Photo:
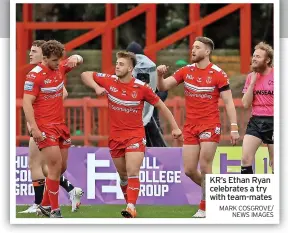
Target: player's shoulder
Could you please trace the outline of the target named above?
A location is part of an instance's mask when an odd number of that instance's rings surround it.
[[[28,74],[27,73],[27,78],[35,79],[36,78],[44,77],[45,75],[46,74],[41,66],[38,65],[36,66],[30,70]]]
[[[212,74],[215,73],[217,75],[219,75],[225,78],[228,78],[228,76],[224,70],[215,64],[212,63],[212,66],[210,68],[208,72]]]
[[[151,90],[153,89],[149,86],[150,85],[138,79],[135,79],[133,85],[134,88],[145,89],[151,89]]]
[[[182,74],[187,72],[194,71],[195,67],[195,63],[191,64],[189,64],[182,67],[178,69],[174,72],[172,76],[178,73],[181,73]]]
[[[113,80],[118,80],[118,77],[116,75],[112,75],[104,73],[97,72],[93,72],[94,75],[99,78],[111,78]]]

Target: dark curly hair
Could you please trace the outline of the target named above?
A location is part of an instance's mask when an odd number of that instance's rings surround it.
[[[64,52],[64,45],[58,41],[54,40],[50,40],[46,42],[41,46],[42,50],[43,56],[47,56],[45,57],[49,58],[53,55],[57,57],[57,58],[61,58],[63,56]]]

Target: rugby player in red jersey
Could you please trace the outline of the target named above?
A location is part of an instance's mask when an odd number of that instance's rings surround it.
[[[231,125],[231,142],[234,146],[239,138],[236,113],[228,78],[226,74],[221,68],[210,62],[210,55],[214,48],[214,43],[210,38],[204,37],[197,37],[193,45],[191,57],[192,63],[178,70],[171,76],[164,79],[164,76],[167,72],[169,67],[163,65],[157,66],[158,76],[158,87],[159,91],[166,91],[184,82],[184,91],[186,106],[186,119],[183,131],[184,140],[183,151],[183,158],[185,174],[193,181],[202,187],[202,196],[198,211],[193,217],[206,217],[205,194],[205,174],[212,174],[212,165],[214,157],[221,135],[221,128],[218,104],[219,96],[223,99],[225,106]],[[200,166],[200,172],[197,170],[198,162]]]
[[[48,170],[47,166],[36,144],[33,139],[32,135],[30,132],[30,125],[27,123],[28,130],[30,135],[29,146],[29,167],[31,174],[32,182],[34,190],[34,204],[27,209],[18,213],[35,213],[38,207],[42,201],[44,191],[45,181],[45,176],[47,176]],[[65,176],[62,175],[60,178],[60,184],[67,192],[72,205],[72,212],[76,211],[76,209],[80,206],[83,193],[82,189],[78,187],[74,187]],[[41,40],[35,40],[32,44],[29,55],[30,64],[25,70],[25,74],[27,74],[38,64],[42,62],[43,56],[41,46],[47,41]],[[62,64],[67,64],[68,67],[73,67],[77,64],[77,60],[84,60],[78,55],[72,55],[67,59],[62,61]],[[69,95],[64,85],[63,88],[63,97],[64,99]]]
[[[64,75],[79,64],[84,61],[79,55],[74,58],[72,64],[68,65],[68,61],[60,62],[64,52],[64,46],[58,41],[53,40],[45,42],[41,47],[44,60],[30,71],[26,77],[24,88],[23,107],[26,118],[31,130],[31,133],[36,144],[41,152],[41,156],[43,157],[48,168],[48,173],[46,179],[46,185],[41,205],[38,206],[39,213],[41,213],[52,218],[62,217],[58,201],[60,177],[65,171],[67,166],[68,150],[71,144],[70,133],[68,128],[65,123],[64,118],[63,93],[64,83]]]
[[[182,133],[177,124],[172,114],[166,106],[147,84],[133,77],[132,72],[136,64],[136,55],[130,52],[118,52],[115,71],[116,75],[112,75],[93,72],[84,72],[81,76],[85,85],[94,89],[97,95],[101,95],[107,93],[110,125],[109,142],[110,153],[120,178],[120,185],[124,195],[127,205],[126,209],[121,212],[122,216],[128,218],[134,218],[137,216],[135,207],[139,192],[140,185],[139,176],[140,168],[142,164],[144,156],[146,142],[142,116],[144,100],[158,108],[170,124],[172,129],[172,134],[175,139],[181,138]]]

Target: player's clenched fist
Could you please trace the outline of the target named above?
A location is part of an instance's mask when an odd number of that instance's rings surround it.
[[[157,68],[157,72],[159,76],[162,76],[167,73],[167,72],[169,68],[169,66],[163,65],[159,65]]]
[[[177,139],[181,137],[182,136],[182,132],[179,128],[177,129],[172,130],[172,135],[174,139]]]

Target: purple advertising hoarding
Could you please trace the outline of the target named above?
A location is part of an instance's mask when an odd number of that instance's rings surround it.
[[[200,193],[201,189],[185,175],[183,167],[182,156],[182,148],[147,148],[144,161],[141,168],[140,177],[141,186],[137,203],[151,205],[175,205],[198,204],[201,196]],[[108,148],[85,147],[79,148],[74,147],[69,150],[68,168],[64,174],[74,186],[81,187],[85,193],[81,200],[82,205],[113,204],[123,204],[124,200],[122,192],[119,186],[119,178],[110,155]],[[16,204],[29,204],[33,203],[34,195],[30,172],[28,169],[28,148],[18,147],[16,150]],[[222,147],[216,151],[219,156],[215,156],[213,167],[214,172],[219,173],[235,173],[235,168],[240,169],[240,163],[239,157],[241,150],[236,148]],[[267,173],[267,157],[259,160],[256,171]],[[59,200],[62,205],[70,204],[68,195],[63,188],[60,188],[60,195]],[[228,159],[228,154],[231,154],[233,159]]]
[[[181,205],[198,203],[200,200],[200,188],[186,177],[183,170],[181,152],[181,148],[159,148],[155,149],[147,149],[140,173],[141,186],[139,195],[138,204]],[[93,147],[89,148],[70,148],[69,153],[68,166],[67,170],[64,174],[74,186],[80,187],[84,190],[84,195],[81,200],[82,205],[109,204],[124,204],[124,199],[119,184],[119,178],[109,153],[108,148],[98,148]],[[16,165],[16,204],[29,204],[33,203],[34,193],[30,175],[30,171],[28,171],[28,148],[17,148]],[[60,195],[59,200],[61,204],[70,204],[68,195],[63,188],[60,188]]]

